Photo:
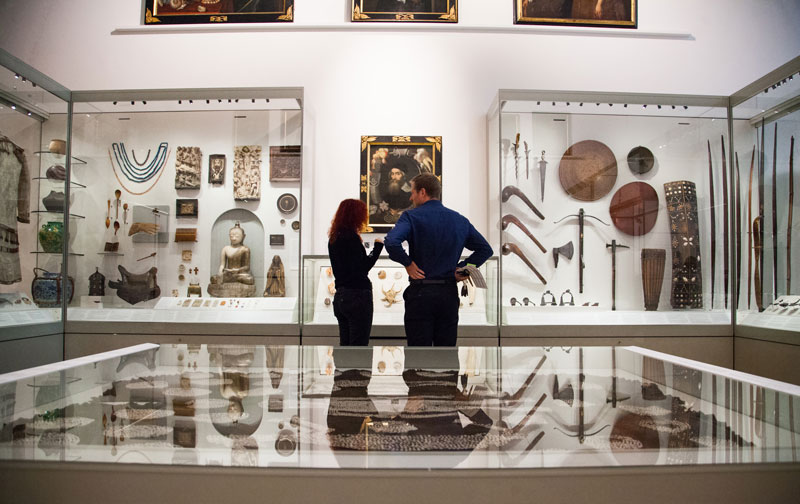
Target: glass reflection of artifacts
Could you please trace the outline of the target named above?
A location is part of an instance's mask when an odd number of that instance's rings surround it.
[[[202,153],[199,147],[188,147],[178,146],[176,156],[176,164],[175,189],[200,189],[200,184]]]
[[[265,290],[263,296],[266,297],[284,297],[286,294],[284,266],[279,255],[275,255],[268,270],[267,274]]]
[[[411,178],[422,173],[431,173],[441,178],[442,141],[440,137],[384,136],[386,137],[362,137],[361,152],[361,185],[360,190],[361,198],[367,205],[369,213],[369,225],[376,232],[386,232],[394,225],[405,210],[411,208]]]
[[[392,22],[414,21],[437,22],[449,22],[456,23],[458,19],[458,0],[352,0],[352,20],[366,22],[373,21]]]
[[[235,147],[234,170],[234,199],[240,201],[259,200],[261,193],[261,146],[253,145],[251,146],[239,146]]]
[[[10,285],[22,281],[19,251],[19,236],[17,232],[17,222],[30,223],[29,212],[30,203],[29,198],[30,181],[27,162],[23,149],[18,146],[5,136],[0,136],[0,196],[0,258],[0,284]]]
[[[635,28],[637,24],[637,0],[515,0],[515,23],[520,24],[549,24],[572,25],[588,25],[612,27],[626,27]]]
[[[246,236],[238,221],[229,231],[230,244],[225,246],[220,253],[220,265],[217,273],[211,277],[207,292],[214,297],[252,297],[255,292],[255,281],[250,269],[250,249],[243,243]]]
[[[209,156],[209,171],[208,182],[211,184],[224,184],[226,164],[226,156],[223,154],[214,154]]]
[[[143,20],[147,25],[170,24],[247,23],[278,22],[293,22],[293,6],[294,0],[145,0]]]

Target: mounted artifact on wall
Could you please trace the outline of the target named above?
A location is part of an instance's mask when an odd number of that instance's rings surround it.
[[[199,189],[201,180],[202,153],[199,147],[188,147],[178,146],[176,156],[176,164],[175,189]]]
[[[259,219],[253,212],[243,209],[232,209],[222,214],[215,222],[211,234],[211,258],[210,271],[215,272],[211,277],[207,290],[212,297],[253,297],[264,282],[257,272],[264,272],[264,229]],[[250,246],[245,245],[245,240]]]
[[[136,304],[140,302],[150,300],[159,297],[161,292],[160,288],[157,284],[157,268],[153,267],[141,274],[134,274],[129,272],[121,265],[117,266],[121,275],[121,279],[117,281],[109,281],[108,286],[113,289],[117,289],[117,296],[131,304]]]
[[[572,145],[564,152],[559,165],[559,180],[564,190],[575,199],[582,201],[596,201],[608,194],[615,184],[618,175],[616,159],[611,149],[601,142],[590,140],[583,140]]]
[[[260,200],[261,192],[261,146],[255,145],[249,146],[236,146],[234,153],[234,200],[241,201]]]
[[[223,154],[211,154],[209,158],[208,183],[213,184],[224,184],[226,165],[226,156]]]
[[[301,145],[290,145],[288,146],[272,146],[269,148],[270,160],[270,173],[269,180],[272,182],[281,182],[300,181],[302,169]]]
[[[702,286],[702,271],[700,259],[699,229],[697,207],[697,200],[695,184],[689,181],[677,181],[664,184],[667,208],[670,223],[672,254],[672,280],[671,305],[674,309],[703,307]]]

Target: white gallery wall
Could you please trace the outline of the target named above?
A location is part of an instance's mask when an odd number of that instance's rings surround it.
[[[343,197],[358,197],[359,145],[361,135],[442,135],[445,204],[467,215],[481,231],[488,231],[488,196],[487,141],[486,114],[498,88],[728,95],[800,53],[800,3],[796,0],[639,0],[639,29],[617,30],[513,26],[513,0],[459,0],[459,24],[451,26],[431,25],[353,24],[349,22],[350,0],[295,0],[294,24],[187,28],[140,27],[142,1],[103,1],[1,0],[0,5],[0,46],[72,90],[301,86],[305,89],[303,235],[303,254],[325,254],[325,233],[337,204]]]

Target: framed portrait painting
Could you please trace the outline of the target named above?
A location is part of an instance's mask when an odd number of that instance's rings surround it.
[[[216,24],[239,23],[293,22],[293,6],[294,0],[144,0],[144,9],[143,20],[145,25],[184,24]]]
[[[513,0],[515,4],[515,24],[524,24],[588,26],[622,28],[637,28],[637,0]]]
[[[378,233],[388,232],[392,228],[404,211],[410,208],[411,178],[422,173],[433,173],[441,182],[442,154],[442,136],[362,136],[361,141],[361,156],[360,197],[367,205],[369,216],[368,226]]]
[[[434,22],[457,23],[458,19],[458,0],[352,0],[352,21],[359,22]]]

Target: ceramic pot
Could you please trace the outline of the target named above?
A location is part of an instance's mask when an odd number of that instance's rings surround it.
[[[40,268],[34,268],[35,277],[31,285],[31,292],[34,302],[40,307],[56,307],[60,305],[65,295],[68,300],[68,303],[72,301],[74,286],[74,281],[72,277],[68,277],[68,282],[63,283],[61,273],[52,273]]]
[[[58,253],[62,251],[63,243],[63,222],[54,221],[43,225],[42,226],[38,233],[38,238],[41,246],[44,252],[53,253]]]
[[[49,194],[42,199],[42,202],[48,212],[63,212],[65,207],[65,194],[60,191],[51,190]]]
[[[64,155],[66,154],[66,141],[61,139],[52,139],[49,144],[48,149],[51,153],[55,154]]]

